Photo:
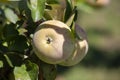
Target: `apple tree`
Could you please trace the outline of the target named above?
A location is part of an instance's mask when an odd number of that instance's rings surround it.
[[[85,0],[0,0],[0,80],[55,80],[57,73],[57,65],[66,66],[72,66],[79,63],[85,56],[88,50],[88,44],[86,34],[84,30],[76,23],[76,21],[78,17],[78,9],[82,11],[87,11],[88,13],[91,9],[88,5],[87,7]]]

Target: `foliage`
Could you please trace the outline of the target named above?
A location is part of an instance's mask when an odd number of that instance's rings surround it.
[[[78,15],[77,9],[78,3],[84,4],[84,0],[68,0],[60,2],[59,0],[13,0],[15,1],[9,0],[3,0],[1,1],[0,2],[0,80],[19,80],[17,79],[24,80],[54,80],[56,76],[56,65],[53,65],[45,63],[41,61],[35,56],[33,51],[32,50],[32,45],[31,43],[32,39],[32,35],[33,35],[36,28],[39,24],[46,20],[53,19],[55,19],[60,20],[64,22],[72,28],[74,28],[76,19],[77,19],[77,13]],[[76,35],[80,38],[80,36],[81,35],[75,34]],[[65,4],[64,6],[62,5]]]

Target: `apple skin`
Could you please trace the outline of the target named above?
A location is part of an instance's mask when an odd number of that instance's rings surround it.
[[[46,21],[40,24],[36,30],[33,36],[33,42],[32,40],[33,44],[32,42],[33,46],[33,49],[35,53],[38,57],[38,58],[47,63],[53,64],[57,64],[63,61],[69,57],[70,57],[70,56],[73,52],[75,48],[75,40],[72,33],[70,28],[67,25],[60,21],[56,20],[49,20],[47,21]]]
[[[93,0],[86,0],[86,2],[94,6],[100,6],[100,7],[108,5],[110,2],[110,0],[95,0],[97,1]]]
[[[88,42],[84,39],[85,40],[80,41],[82,40],[76,40],[76,48],[73,54],[67,59],[61,63],[60,64],[60,65],[65,66],[72,66],[78,64],[86,55],[88,51]]]

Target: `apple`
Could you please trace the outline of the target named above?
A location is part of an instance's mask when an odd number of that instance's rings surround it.
[[[76,48],[73,54],[67,59],[61,63],[60,64],[60,65],[65,66],[72,66],[79,63],[85,56],[87,54],[88,50],[88,44],[87,40],[83,39],[85,40],[80,41],[82,40],[76,40],[76,45],[75,46]]]
[[[110,2],[110,0],[87,0],[85,1],[91,5],[96,6],[105,6],[109,4]]]
[[[40,24],[37,28],[33,36],[33,42],[32,40],[33,48],[33,49],[35,53],[38,57],[38,58],[47,63],[53,64],[57,64],[63,61],[69,57],[70,57],[70,56],[73,52],[75,48],[75,40],[72,33],[70,28],[64,23],[60,21],[56,20],[49,20],[47,21],[46,21]]]

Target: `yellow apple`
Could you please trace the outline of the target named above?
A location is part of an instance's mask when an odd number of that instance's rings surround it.
[[[96,6],[105,6],[109,4],[110,2],[110,0],[87,0],[85,1],[91,5]]]
[[[73,52],[75,48],[75,41],[70,28],[67,25],[60,21],[56,20],[49,20],[47,21],[46,21],[40,24],[36,30],[33,36],[33,49],[35,53],[38,57],[40,59],[45,62],[52,64],[56,64],[61,62],[68,58]]]
[[[76,46],[75,44],[76,48],[73,54],[67,59],[61,63],[60,64],[60,65],[65,66],[72,66],[79,63],[85,56],[87,54],[88,50],[88,42],[85,40],[80,41],[82,40],[76,40]]]

